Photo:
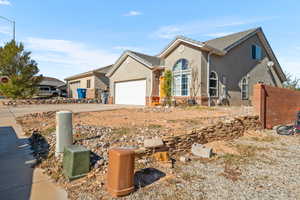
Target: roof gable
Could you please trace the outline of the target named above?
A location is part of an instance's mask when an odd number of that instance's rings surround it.
[[[136,52],[127,50],[122,54],[116,62],[111,69],[107,74],[108,77],[112,76],[113,74],[123,62],[128,56],[134,59],[150,69],[152,69],[157,66],[160,66],[162,63],[160,58],[155,56],[152,56]]]
[[[196,47],[203,49],[201,50],[211,51],[218,55],[224,55],[224,52],[209,45],[199,41],[195,40],[182,36],[178,36],[168,44],[157,56],[161,58],[166,56],[167,55],[176,48],[182,43],[188,44],[193,46]]]
[[[97,74],[105,74],[111,69],[113,65],[110,65],[103,67],[92,70],[78,74],[65,78],[65,80],[69,81],[72,80],[80,78],[89,76]]]

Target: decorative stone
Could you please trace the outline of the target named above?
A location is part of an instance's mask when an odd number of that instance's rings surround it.
[[[193,155],[204,158],[210,158],[212,155],[212,148],[208,148],[203,145],[199,144],[193,144],[192,147],[191,151]]]
[[[156,161],[163,162],[168,162],[170,160],[168,152],[157,152],[152,156],[154,157]]]
[[[180,156],[179,160],[181,160],[179,161],[185,163],[189,161],[189,158],[188,158],[184,156]]]
[[[145,139],[144,142],[144,147],[147,148],[155,148],[164,146],[163,140],[160,138],[153,138],[151,139]]]

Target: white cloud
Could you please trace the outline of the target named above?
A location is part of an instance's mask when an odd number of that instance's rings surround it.
[[[127,13],[123,15],[126,16],[137,16],[143,14],[141,12],[137,11],[130,11]]]
[[[6,0],[0,0],[0,5],[11,5],[10,1]]]
[[[66,40],[49,39],[41,38],[32,38],[34,37],[26,39],[25,44],[26,48],[32,51],[32,58],[36,60],[39,64],[42,73],[49,71],[51,71],[60,78],[64,78],[71,75],[104,66],[114,63],[119,55],[106,51],[107,50],[93,48],[83,43]],[[59,70],[52,70],[58,66],[63,68],[67,72],[63,74]]]
[[[300,58],[294,57],[279,57],[278,59],[283,70],[285,72],[291,73],[292,75],[297,77],[300,78]]]
[[[11,31],[12,32],[11,28],[12,30],[12,28],[5,26],[0,26],[0,34],[8,35],[12,35]]]
[[[113,49],[118,50],[125,51],[126,50],[139,51],[143,51],[143,48],[136,47],[130,46],[116,46],[114,47],[113,48]]]
[[[232,34],[234,32],[217,32],[219,33],[214,33],[204,34],[205,36],[217,38],[217,37],[221,37]]]
[[[213,31],[217,33],[221,30],[221,32],[225,32],[224,31],[223,29],[227,28],[237,27],[245,25],[250,25],[251,23],[253,28],[258,22],[260,22],[274,19],[274,17],[270,17],[266,18],[267,17],[248,19],[241,19],[229,17],[224,17],[220,19],[215,19],[203,20],[193,21],[181,24],[178,24],[163,26],[154,31],[151,35],[151,37],[158,38],[171,39],[178,35],[194,35],[198,34],[203,35],[207,35],[208,33]]]

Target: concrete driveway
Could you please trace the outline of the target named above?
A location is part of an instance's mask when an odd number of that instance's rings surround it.
[[[109,110],[124,108],[130,108],[143,107],[141,106],[117,105],[111,104],[110,104],[47,104],[43,105],[22,105],[14,107],[10,106],[4,106],[0,107],[0,119],[11,116],[12,113],[16,117],[31,113],[42,112],[52,111],[65,110],[69,110],[75,113],[82,112],[98,111]]]
[[[137,106],[104,105],[102,104],[59,104],[55,105],[25,105],[14,107],[10,107],[0,106],[0,178],[0,193],[1,198],[15,200],[29,200],[27,199],[36,200],[44,199],[42,200],[63,200],[67,199],[67,192],[53,183],[48,176],[42,173],[41,169],[32,169],[30,163],[34,158],[32,157],[30,148],[28,144],[28,139],[23,134],[22,129],[16,122],[15,117],[16,117],[31,113],[40,112],[64,110],[69,110],[75,113],[96,111],[111,110],[123,108],[132,108]]]

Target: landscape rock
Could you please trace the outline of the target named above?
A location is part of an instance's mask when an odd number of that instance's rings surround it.
[[[6,106],[10,106],[27,105],[32,105],[51,104],[75,104],[97,104],[102,102],[98,99],[78,99],[66,98],[58,97],[60,98],[42,99],[35,99],[13,100],[1,101],[2,105]]]
[[[151,139],[145,139],[144,142],[144,147],[147,148],[155,148],[164,146],[163,140],[160,138],[153,138]]]
[[[186,163],[187,162],[191,160],[187,157],[185,156],[180,156],[180,159],[179,157],[180,162]]]
[[[193,144],[192,147],[191,151],[193,155],[204,158],[210,158],[212,155],[212,148],[208,148],[203,145],[199,144]]]

